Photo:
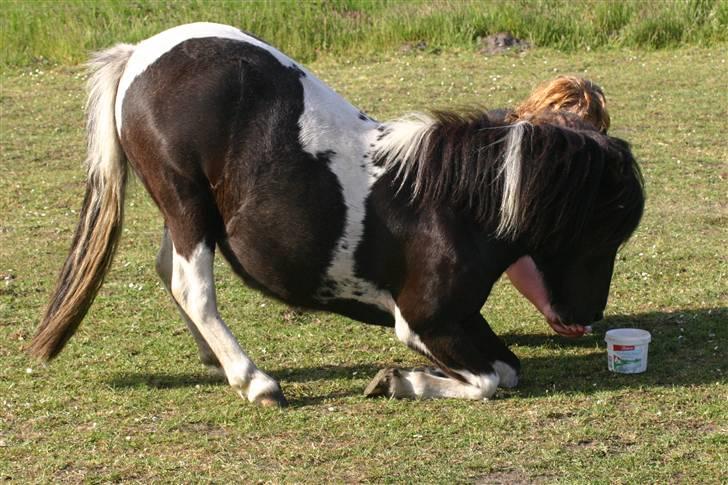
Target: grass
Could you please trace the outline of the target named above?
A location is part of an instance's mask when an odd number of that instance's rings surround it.
[[[302,482],[513,483],[536,482],[655,483],[721,483],[728,474],[728,385],[727,381],[728,317],[725,186],[728,173],[728,143],[725,138],[725,46],[652,51],[614,50],[568,54],[539,48],[519,55],[485,57],[467,49],[379,56],[347,61],[324,56],[309,66],[354,103],[380,119],[427,107],[514,105],[538,82],[563,72],[590,76],[605,88],[613,114],[613,134],[630,140],[646,177],[648,200],[643,225],[619,255],[606,320],[596,325],[594,334],[572,342],[555,336],[508,284],[500,283],[482,311],[523,361],[523,383],[488,402],[366,400],[360,392],[379,368],[390,365],[413,366],[423,361],[397,342],[391,330],[364,326],[330,314],[299,313],[244,288],[218,260],[216,267],[221,311],[254,361],[280,380],[292,406],[284,411],[261,409],[244,403],[223,383],[209,376],[199,365],[193,343],[152,269],[162,221],[139,183],[132,184],[121,245],[114,266],[86,320],[63,354],[47,368],[29,360],[23,353],[71,240],[83,192],[83,72],[75,66],[8,68],[0,76],[0,360],[0,479],[28,482]],[[622,325],[645,328],[653,334],[647,373],[618,376],[607,371],[603,332]]]
[[[572,51],[585,48],[622,47],[662,48],[688,44],[708,46],[728,40],[728,0],[668,0],[656,2],[637,0],[590,0],[579,2],[568,0],[515,0],[508,2],[465,0],[416,0],[404,2],[396,0],[331,0],[324,2],[299,2],[291,0],[242,2],[227,0],[213,2],[190,0],[177,2],[101,0],[90,2],[83,0],[36,0],[2,0],[3,13],[0,17],[1,67],[83,62],[89,52],[121,41],[136,42],[162,30],[181,23],[207,20],[231,24],[253,32],[300,60],[311,61],[324,52],[348,57],[395,49],[403,45],[420,44],[431,50],[457,47],[475,49],[479,38],[501,31],[509,31],[537,46]],[[59,36],[59,25],[63,27],[63,34]]]

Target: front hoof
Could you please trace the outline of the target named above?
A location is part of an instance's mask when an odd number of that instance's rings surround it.
[[[399,370],[392,368],[387,368],[379,371],[366,387],[364,391],[364,395],[371,398],[380,396],[391,397],[393,394],[391,388],[392,381],[399,376]]]
[[[274,407],[283,408],[288,406],[288,402],[282,392],[280,391],[274,393],[269,393],[257,396],[253,401],[254,403],[264,407]]]

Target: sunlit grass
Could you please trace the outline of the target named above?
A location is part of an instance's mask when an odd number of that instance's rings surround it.
[[[512,105],[540,81],[564,72],[590,76],[605,88],[613,118],[613,134],[630,140],[646,176],[648,199],[644,222],[618,258],[606,320],[594,326],[596,333],[574,342],[556,337],[507,283],[499,284],[482,312],[523,361],[523,381],[517,389],[499,392],[491,402],[365,400],[360,392],[380,366],[414,366],[424,361],[399,343],[391,330],[361,325],[330,314],[298,313],[245,288],[219,260],[216,265],[221,312],[254,360],[280,380],[292,406],[283,411],[256,408],[242,401],[226,384],[208,375],[197,361],[195,347],[152,268],[162,224],[156,209],[138,183],[133,183],[128,197],[125,227],[117,258],[94,306],[63,354],[46,368],[23,355],[71,239],[83,192],[83,73],[78,67],[12,68],[0,75],[0,478],[22,483],[135,481],[196,482],[356,482],[457,483],[462,482],[717,483],[728,474],[727,358],[728,318],[725,194],[728,152],[721,94],[725,89],[726,50],[690,48],[652,52],[619,50],[571,55],[540,49],[520,55],[487,57],[465,50],[372,57],[348,63],[325,55],[309,67],[353,102],[380,120],[425,107]],[[615,375],[607,372],[603,332],[627,324],[652,331],[648,371],[641,375]]]

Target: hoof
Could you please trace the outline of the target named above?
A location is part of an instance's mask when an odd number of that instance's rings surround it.
[[[288,403],[282,392],[280,392],[273,394],[267,394],[261,395],[255,398],[253,402],[261,406],[266,407],[274,407],[283,408],[288,406]]]
[[[213,376],[218,377],[221,379],[225,379],[225,373],[221,366],[209,365],[206,364],[205,366],[209,374]]]
[[[399,376],[399,370],[392,368],[387,368],[379,371],[365,389],[363,394],[367,397],[378,397],[383,396],[390,397],[392,396],[391,385],[393,379]]]

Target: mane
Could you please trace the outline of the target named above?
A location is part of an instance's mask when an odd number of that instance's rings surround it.
[[[641,216],[644,200],[641,174],[627,143],[590,129],[546,123],[533,124],[526,121],[509,124],[482,111],[463,113],[447,112],[419,113],[385,124],[374,157],[394,178],[397,191],[407,195],[412,204],[421,208],[447,205],[457,210],[464,210],[495,237],[513,240],[524,237],[531,246],[566,245],[582,235],[587,226],[597,219],[608,229],[604,243],[627,240]]]

